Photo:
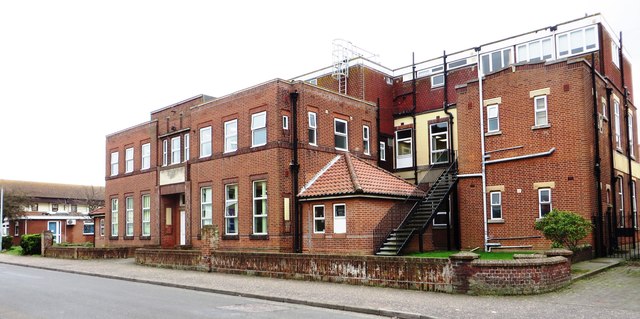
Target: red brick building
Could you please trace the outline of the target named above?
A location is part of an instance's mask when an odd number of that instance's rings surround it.
[[[0,186],[4,189],[5,197],[16,196],[22,198],[27,205],[23,207],[21,211],[10,215],[4,213],[7,220],[4,234],[13,237],[13,245],[19,245],[21,236],[27,234],[39,234],[46,230],[52,231],[54,243],[82,243],[93,242],[95,225],[88,213],[104,205],[104,188],[99,186],[77,185],[7,180],[0,180]]]
[[[200,226],[211,223],[221,227],[222,249],[245,250],[348,252],[337,240],[323,242],[313,231],[311,200],[300,190],[338,154],[347,153],[392,172],[427,192],[419,204],[401,209],[373,198],[361,197],[347,207],[371,207],[370,220],[351,221],[363,226],[351,235],[372,241],[350,247],[350,253],[365,253],[370,242],[376,251],[394,254],[410,250],[449,248],[546,248],[550,245],[532,225],[553,208],[574,211],[595,222],[594,235],[587,239],[600,255],[617,248],[620,241],[637,240],[636,180],[640,175],[640,166],[636,158],[636,109],[632,100],[631,66],[619,39],[600,15],[593,15],[391,70],[366,58],[343,42],[336,45],[339,52],[332,66],[286,81],[276,80],[216,99],[201,95],[151,113],[151,121],[107,137],[107,208],[105,215],[110,236],[106,245],[198,246]],[[383,220],[387,224],[381,232],[373,225]],[[325,229],[333,229],[335,220],[326,220]],[[347,238],[355,225],[347,220]],[[378,241],[379,231],[387,240]],[[337,203],[327,201],[325,208]]]

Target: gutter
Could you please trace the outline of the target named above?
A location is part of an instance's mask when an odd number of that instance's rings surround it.
[[[415,182],[415,186],[419,184],[418,178],[417,151],[417,140],[416,133],[417,135],[416,122],[416,110],[417,106],[416,87],[416,79],[417,75],[415,63],[415,55],[416,54],[412,53],[412,109],[411,114],[413,123],[412,132],[412,152],[413,170]]]
[[[622,49],[623,51],[622,32],[620,32],[619,47],[619,58],[621,78],[621,82],[623,89],[623,93],[624,95],[623,100],[625,113],[625,117],[627,138],[627,150],[626,154],[627,156],[629,176],[628,180],[629,194],[635,197],[633,183],[633,179],[631,153],[633,145],[631,143],[631,134],[634,134],[630,130],[630,124],[631,124],[629,116],[628,90],[625,82],[624,63]],[[627,226],[625,220],[622,220],[623,227]],[[633,215],[631,209],[629,211],[629,215],[625,214],[625,216]],[[635,219],[635,214],[632,217],[632,228],[633,226],[633,219]],[[634,244],[635,242],[635,232],[634,230]]]
[[[594,238],[596,238],[595,246],[596,256],[602,256],[601,247],[600,243],[602,242],[602,220],[603,216],[602,203],[601,170],[600,146],[599,139],[599,129],[598,127],[599,123],[598,114],[597,91],[595,73],[595,55],[592,51],[591,56],[591,72],[592,92],[593,114],[594,128],[593,126],[595,147],[594,163],[594,173],[596,180],[597,204],[597,217],[599,222],[597,224],[600,229],[595,230]]]

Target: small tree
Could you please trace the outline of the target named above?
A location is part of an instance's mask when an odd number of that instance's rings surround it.
[[[566,247],[575,251],[577,248],[579,241],[587,236],[593,227],[590,222],[578,214],[568,211],[562,211],[554,209],[535,224],[535,229],[541,231],[546,238],[552,241],[554,247]]]

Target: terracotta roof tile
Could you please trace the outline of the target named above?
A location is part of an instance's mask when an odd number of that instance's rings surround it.
[[[368,163],[347,153],[337,156],[330,162],[308,182],[298,195],[305,198],[310,197],[333,196],[358,194],[381,195],[400,197],[421,197],[426,196],[424,192],[397,176],[374,165]]]

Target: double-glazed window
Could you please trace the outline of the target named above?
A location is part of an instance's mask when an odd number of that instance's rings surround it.
[[[253,234],[263,235],[267,234],[267,221],[268,223],[267,214],[267,186],[266,181],[254,181],[253,184]]]
[[[499,121],[499,108],[498,104],[494,104],[492,105],[488,105],[487,108],[487,132],[490,133],[494,133],[499,131],[500,130]]]
[[[334,229],[334,233],[338,234],[341,233],[346,233],[346,205],[344,204],[334,204],[333,208],[334,210],[334,219],[333,223]]]
[[[237,121],[235,118],[234,120],[228,121],[224,123],[224,151],[225,153],[229,152],[233,152],[237,150]]]
[[[501,196],[501,192],[490,192],[491,217],[491,219],[502,219],[502,207]]]
[[[621,227],[625,227],[625,223],[624,202],[624,185],[622,176],[618,176],[617,180],[618,182],[618,226]]]
[[[541,96],[537,96],[534,98],[535,118],[535,126],[544,126],[549,124],[548,119],[547,98],[546,94]]]
[[[116,151],[111,153],[110,167],[111,171],[111,176],[115,176],[118,175],[118,170],[119,152]]]
[[[431,137],[430,142],[431,164],[449,163],[448,125],[448,122],[440,122],[438,123],[430,124],[430,135]]]
[[[315,205],[314,207],[313,205],[314,221],[314,233],[324,233],[325,231],[325,209],[323,205]]]
[[[511,64],[511,48],[507,48],[495,51],[487,54],[481,55],[481,63],[483,75],[494,72],[504,68]]]
[[[380,161],[386,161],[386,143],[381,141],[379,143],[379,155]]]
[[[94,223],[92,222],[84,222],[83,225],[83,235],[93,235],[94,233]]]
[[[611,51],[612,61],[616,67],[620,68],[620,61],[619,48],[617,44],[613,41],[611,43]]]
[[[150,143],[146,143],[141,146],[141,168],[142,170],[151,168],[150,167],[150,160],[151,156],[150,151]]]
[[[370,131],[369,126],[364,125],[363,128],[363,150],[364,154],[369,155],[370,155]]]
[[[212,147],[211,140],[212,142],[211,130],[211,126],[207,126],[200,129],[200,148],[199,153],[201,158],[211,156],[212,152]]]
[[[517,46],[517,62],[536,62],[553,58],[553,53],[552,40],[553,39],[549,38],[542,39],[533,41],[523,44]]]
[[[313,145],[317,145],[317,114],[313,112],[308,112],[308,134],[309,144]]]
[[[620,105],[618,101],[614,99],[614,116],[615,134],[616,148],[620,150],[622,149],[621,130],[621,122],[620,109]]]
[[[134,216],[133,197],[126,197],[125,200],[125,236],[131,237],[135,233],[133,232],[134,224]]]
[[[175,137],[171,138],[171,165],[175,164],[180,163],[181,159],[180,154],[181,149],[181,145],[180,136]]]
[[[557,54],[558,58],[566,57],[571,55],[578,54],[588,51],[593,50],[597,48],[597,43],[596,26],[591,26],[589,27],[580,29],[557,35]]]
[[[347,121],[339,119],[334,119],[334,133],[335,149],[347,151],[348,149],[348,125]]]
[[[184,135],[184,148],[183,161],[186,162],[189,160],[190,152],[190,134],[188,133]]]
[[[628,133],[629,145],[629,153],[631,157],[635,157],[635,153],[634,150],[635,146],[634,141],[634,136],[635,134],[633,130],[633,124],[634,120],[633,118],[633,114],[630,110],[628,117],[628,129],[629,135]]]
[[[132,147],[130,148],[125,149],[125,173],[129,173],[133,172],[134,168],[134,150]]]
[[[540,219],[541,218],[545,216],[552,210],[551,193],[551,189],[549,188],[542,188],[538,190],[539,215]]]
[[[116,198],[112,198],[111,201],[111,236],[118,236],[118,229],[119,223],[118,219],[119,215],[118,208],[118,199]]]
[[[238,235],[238,184],[230,184],[225,186],[225,215],[224,213],[225,221],[225,235]]]
[[[261,145],[266,145],[267,139],[266,116],[266,112],[261,112],[252,115],[251,121],[252,141],[252,147],[263,146]]]
[[[413,166],[412,147],[412,129],[407,129],[405,130],[396,131],[396,168],[405,168]]]
[[[633,227],[637,229],[638,225],[637,202],[636,187],[636,183],[634,180],[631,185],[631,198],[632,212],[632,216],[633,220],[632,221]]]
[[[150,205],[150,195],[142,195],[142,224],[142,236],[150,236],[150,210],[151,212]]]
[[[162,142],[162,164],[163,166],[167,166],[168,164],[168,140],[164,139]]]
[[[212,191],[211,187],[202,187],[201,190],[201,226],[212,225]]]

